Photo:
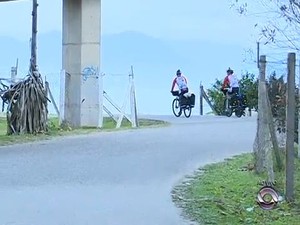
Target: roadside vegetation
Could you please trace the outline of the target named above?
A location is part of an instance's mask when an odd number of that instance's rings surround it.
[[[173,191],[173,199],[176,205],[183,209],[183,214],[191,220],[204,225],[209,224],[224,225],[251,224],[278,225],[295,225],[299,224],[300,218],[300,176],[295,176],[295,198],[297,200],[293,203],[289,203],[284,200],[280,201],[273,210],[262,210],[256,201],[257,195],[266,176],[265,174],[258,175],[254,170],[254,159],[253,154],[244,154],[222,162],[208,165],[196,171],[194,175],[178,186]],[[275,187],[280,196],[284,196],[285,178],[285,171],[277,171]],[[300,162],[297,158],[295,165],[295,174],[300,174]]]
[[[128,120],[124,119],[122,123],[121,128],[116,129],[116,124],[114,120],[105,116],[103,123],[103,128],[101,129],[93,127],[84,127],[76,129],[72,129],[67,126],[59,126],[59,121],[57,117],[49,118],[48,123],[48,131],[46,132],[34,135],[32,134],[23,134],[7,135],[7,123],[5,117],[0,117],[0,145],[6,145],[16,143],[22,143],[32,141],[49,139],[54,137],[61,136],[73,135],[84,134],[88,134],[93,132],[114,131],[128,129],[132,129],[131,124]],[[165,126],[169,124],[164,121],[159,120],[143,119],[139,119],[138,122],[140,128],[151,127],[156,127]]]
[[[208,165],[196,171],[192,177],[188,178],[181,184],[174,188],[172,195],[176,205],[182,208],[183,213],[188,219],[204,225],[209,224],[236,225],[241,224],[286,225],[300,225],[300,154],[298,154],[298,114],[300,106],[297,86],[295,90],[295,108],[289,111],[291,116],[295,113],[294,127],[293,120],[287,124],[287,101],[288,97],[286,75],[277,76],[275,72],[265,75],[263,60],[260,64],[260,81],[251,74],[243,75],[241,82],[242,92],[251,98],[250,108],[257,110],[258,114],[257,129],[253,149],[253,153],[240,155],[222,162]],[[277,206],[271,210],[263,210],[257,203],[258,192],[264,186],[263,181],[275,184],[275,188],[280,197]],[[222,81],[218,80],[207,92],[209,97],[215,108],[219,109],[219,114],[222,115],[223,94],[220,90]]]

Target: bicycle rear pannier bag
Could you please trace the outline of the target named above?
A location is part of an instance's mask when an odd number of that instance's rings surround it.
[[[195,95],[193,94],[191,94],[190,99],[190,105],[193,106],[195,105]]]

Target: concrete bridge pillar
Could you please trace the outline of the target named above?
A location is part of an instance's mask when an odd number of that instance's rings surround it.
[[[99,72],[100,68],[100,48],[101,18],[101,0],[63,0],[63,36],[62,69],[66,72],[64,94],[65,98],[64,103],[64,119],[74,127],[91,126],[102,126],[102,102],[103,95],[99,94],[103,92],[102,87],[102,78]]]

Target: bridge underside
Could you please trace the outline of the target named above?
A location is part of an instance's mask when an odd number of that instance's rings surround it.
[[[100,65],[100,58],[101,4],[101,0],[63,0],[63,49],[62,56],[63,60],[62,65],[65,72],[64,104],[63,119],[68,122],[74,127],[87,126],[102,126],[102,103],[100,106],[102,95],[99,94],[102,89],[102,79],[99,73]]]

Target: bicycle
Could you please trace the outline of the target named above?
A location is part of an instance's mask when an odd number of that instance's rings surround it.
[[[182,115],[182,111],[187,119],[188,118],[191,116],[192,108],[194,108],[195,102],[195,96],[194,94],[190,94],[192,95],[188,97],[182,96],[181,103],[180,100],[180,96],[179,91],[171,91],[172,95],[176,97],[175,98],[172,103],[172,109],[173,113],[176,117],[180,117]]]
[[[229,95],[227,91],[226,96],[226,97],[224,101],[225,115],[229,117],[231,117],[234,112],[237,117],[245,116],[245,110],[247,106],[247,103],[246,96],[239,94],[241,93],[237,93],[230,95]]]

